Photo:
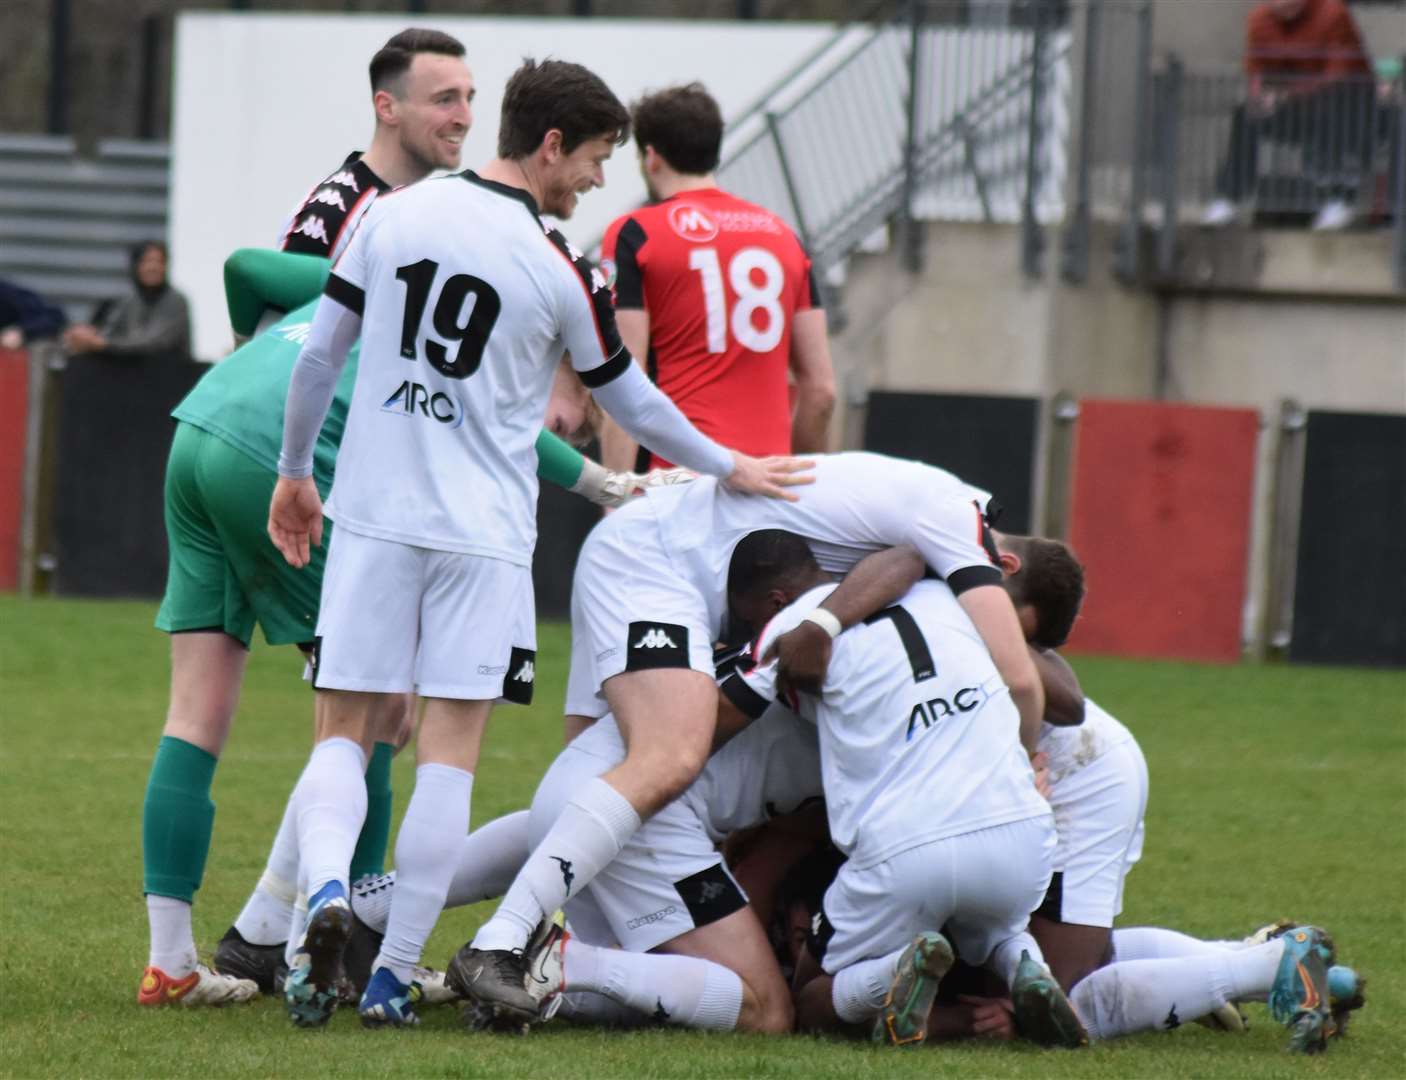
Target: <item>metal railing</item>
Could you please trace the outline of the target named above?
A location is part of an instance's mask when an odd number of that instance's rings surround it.
[[[721,185],[776,212],[794,226],[822,270],[841,262],[868,236],[892,220],[910,224],[913,218],[1024,223],[1024,263],[1029,273],[1039,272],[1040,226],[1062,218],[1070,36],[1056,7],[1036,0],[981,4],[918,0],[890,22],[850,35],[849,47],[831,64],[805,72],[731,132],[718,173]],[[915,230],[907,229],[910,257],[916,262]],[[1002,19],[977,18],[999,11]]]
[[[1189,69],[1174,55],[1161,69],[1148,75],[1147,136],[1139,150],[1143,177],[1131,209],[1129,227],[1150,219],[1158,224],[1157,269],[1169,273],[1175,261],[1177,228],[1194,224],[1224,224],[1234,220],[1274,224],[1394,224],[1394,268],[1397,284],[1406,289],[1406,81],[1367,75],[1340,76],[1329,81],[1307,77],[1281,78],[1257,88],[1242,73]]]

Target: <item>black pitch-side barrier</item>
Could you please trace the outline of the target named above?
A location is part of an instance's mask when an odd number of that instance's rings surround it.
[[[1033,512],[1033,481],[1039,401],[1034,398],[876,392],[869,396],[863,448],[898,457],[916,459],[946,469],[971,484],[989,491],[1004,510],[997,523],[1004,532],[1030,532]]]
[[[168,555],[163,516],[164,475],[174,424],[168,414],[208,369],[208,365],[169,355],[118,358],[97,354],[74,357],[59,375],[52,534],[56,563],[52,588],[58,595],[104,597],[161,597],[165,586]],[[599,509],[577,496],[543,482],[538,510],[539,538],[533,567],[538,613],[563,618],[569,613],[570,582],[581,543],[600,515]]]
[[[177,355],[123,356],[89,354],[73,357],[58,378],[59,403],[54,466],[52,545],[57,561],[52,582],[54,593],[74,597],[161,596],[166,581],[167,551],[163,512],[163,489],[165,465],[175,424],[168,414],[209,367]]]
[[[1406,416],[1325,412],[1308,413],[1290,659],[1296,661],[1406,666]]]

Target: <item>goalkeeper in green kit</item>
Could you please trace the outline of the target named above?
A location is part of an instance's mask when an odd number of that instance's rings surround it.
[[[165,479],[165,517],[169,547],[168,585],[155,625],[171,635],[171,697],[166,723],[150,775],[142,814],[144,879],[152,946],[137,998],[140,1004],[225,1004],[273,991],[298,900],[296,825],[285,815],[264,873],[244,909],[219,944],[212,970],[197,961],[190,907],[203,875],[215,815],[209,792],[219,754],[229,732],[256,623],[269,644],[313,645],[327,539],[301,571],[291,567],[267,538],[267,512],[277,473],[288,382],[331,264],[324,258],[245,248],[231,256],[224,267],[227,298],[235,339],[248,341],[209,371],[173,412],[176,426]],[[614,473],[584,457],[558,435],[589,435],[595,406],[567,363],[560,369],[537,448],[539,477],[605,506],[619,505],[645,484],[677,482],[681,475]],[[350,870],[352,878],[381,873],[391,826],[391,757],[409,729],[409,694],[376,718],[377,743],[366,773],[369,807]],[[353,350],[317,442],[313,476],[325,499],[355,379],[357,352]],[[387,408],[425,408],[408,393],[385,403]],[[286,311],[269,329],[250,339],[261,321]]]

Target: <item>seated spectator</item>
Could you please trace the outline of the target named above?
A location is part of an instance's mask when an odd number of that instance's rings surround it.
[[[14,283],[0,279],[0,348],[20,349],[29,341],[54,337],[61,331],[66,320],[62,311],[46,302],[37,294]]]
[[[96,325],[84,324],[72,326],[64,333],[64,343],[72,353],[102,351],[119,354],[149,354],[173,352],[188,356],[190,347],[190,321],[187,300],[167,280],[167,249],[164,243],[152,240],[136,245],[131,254],[132,293],[109,304]]]
[[[1234,112],[1229,150],[1217,180],[1217,198],[1207,209],[1203,224],[1225,225],[1240,215],[1239,204],[1255,194],[1258,181],[1258,143],[1261,136],[1300,145],[1306,166],[1319,181],[1328,197],[1315,218],[1314,229],[1342,229],[1351,224],[1354,216],[1350,202],[1368,160],[1375,132],[1373,84],[1369,59],[1353,20],[1341,0],[1268,0],[1252,9],[1248,18],[1245,66],[1249,81],[1248,99]],[[1349,157],[1356,157],[1357,176],[1348,172]]]

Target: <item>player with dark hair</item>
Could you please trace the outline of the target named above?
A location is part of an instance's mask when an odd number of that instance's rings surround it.
[[[280,229],[279,249],[291,252],[337,258],[377,194],[421,180],[436,169],[458,168],[464,139],[472,123],[471,106],[475,93],[472,77],[464,61],[465,48],[457,39],[436,30],[411,28],[394,35],[371,59],[369,73],[376,127],[368,151],[350,153],[338,168],[312,188]]]
[[[703,86],[696,82],[647,95],[633,105],[632,115],[642,174],[654,203],[616,219],[608,228],[602,246],[603,267],[614,285],[618,325],[627,347],[692,422],[725,445],[753,454],[823,451],[836,394],[824,314],[808,256],[792,230],[774,213],[719,189],[715,178],[724,127],[721,111]],[[602,434],[602,458],[609,468],[644,468],[668,465],[658,457],[636,463],[637,445],[608,422]]]
[[[329,552],[313,662],[319,738],[293,794],[300,866],[309,899],[308,921],[284,987],[290,1017],[303,1027],[325,1024],[336,1004],[335,977],[351,927],[348,866],[364,816],[367,717],[384,697],[414,691],[425,700],[417,737],[418,777],[395,847],[400,886],[359,1012],[366,1024],[415,1024],[413,970],[443,904],[452,870],[448,858],[467,832],[470,797],[482,733],[497,698],[528,703],[534,678],[535,630],[530,562],[535,541],[535,437],[563,351],[601,405],[641,438],[743,491],[782,497],[799,463],[759,461],[727,450],[698,433],[640,372],[619,340],[603,279],[540,215],[570,217],[579,195],[603,183],[602,165],[625,134],[628,116],[600,79],[578,64],[527,61],[507,84],[500,132],[541,132],[535,147],[514,136],[486,168],[411,187],[373,205],[330,277],[289,384],[278,482],[270,502],[269,534],[291,565],[305,565],[322,532],[322,500],[311,475],[317,435],[353,341],[362,337],[362,352],[328,506],[338,531]],[[550,92],[557,81],[574,88],[570,95]]]

